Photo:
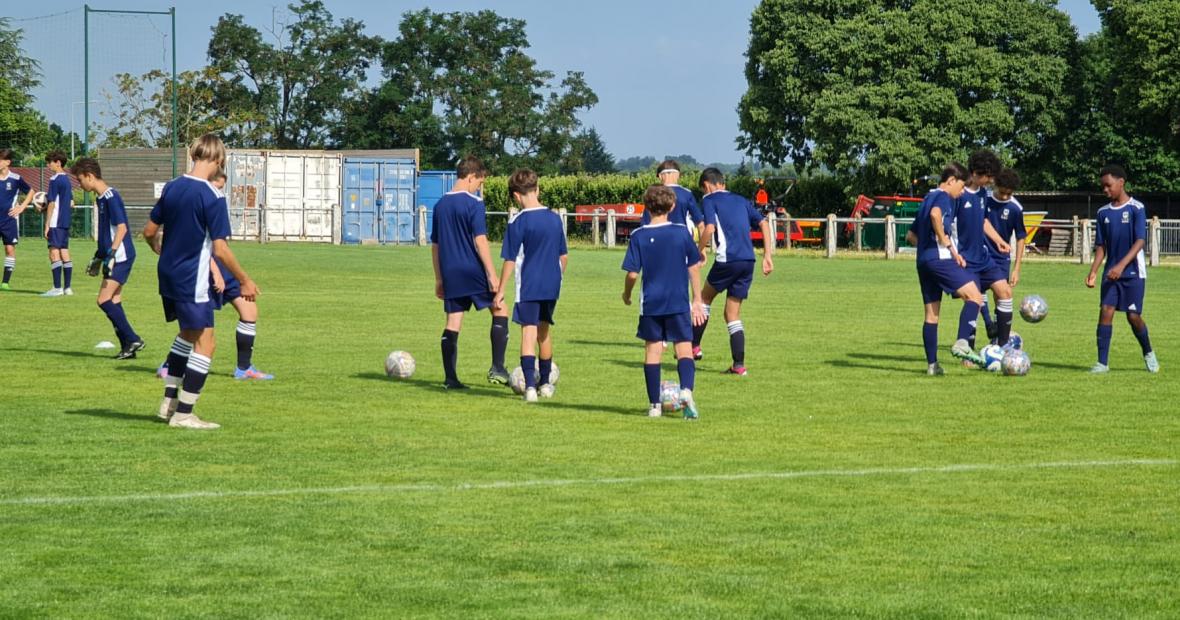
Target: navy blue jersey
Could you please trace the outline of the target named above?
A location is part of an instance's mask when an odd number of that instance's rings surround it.
[[[1136,241],[1146,240],[1146,213],[1144,205],[1132,197],[1126,204],[1116,207],[1110,203],[1097,212],[1095,245],[1105,247],[1106,259],[1103,274],[1104,278],[1112,266],[1123,259]],[[1136,256],[1123,271],[1120,280],[1145,279],[1147,274],[1144,251],[1140,249]]]
[[[506,261],[515,261],[516,302],[558,300],[562,281],[561,257],[568,254],[561,217],[549,209],[542,207],[522,210],[509,222],[502,247],[501,257]]]
[[[54,175],[50,178],[47,194],[47,202],[49,209],[47,220],[50,228],[69,228],[71,223],[72,205],[72,186],[68,174],[62,172]]]
[[[942,213],[942,221],[945,233],[949,234],[948,225],[952,218],[955,202],[948,193],[937,188],[930,191],[924,199],[921,207],[911,227],[917,238],[917,259],[919,263],[938,260],[948,260],[952,258],[951,250],[940,245],[930,217],[934,208],[939,208]]]
[[[673,190],[676,196],[676,203],[673,209],[668,214],[668,221],[673,223],[682,224],[691,229],[704,222],[704,215],[694,195],[690,190],[678,185],[666,186]],[[651,215],[645,210],[642,216],[641,225],[647,225],[651,223]]]
[[[17,206],[19,201],[19,194],[30,192],[30,186],[17,174],[10,171],[0,187],[0,224],[5,224],[16,219],[9,216],[8,211],[12,208]]]
[[[433,214],[433,226],[430,239],[438,248],[440,270],[444,289],[444,299],[454,299],[489,292],[491,285],[475,244],[475,237],[487,235],[485,204],[482,199],[468,192],[457,191],[447,193],[436,204]]]
[[[1014,235],[1016,240],[1022,240],[1027,238],[1027,232],[1024,222],[1022,205],[1014,196],[1006,201],[997,200],[994,196],[989,195],[986,201],[987,207],[987,218],[1001,238],[1010,243]],[[1001,253],[994,243],[988,238],[987,245],[990,255],[997,264],[1009,263],[1012,253]]]
[[[959,253],[966,261],[968,270],[978,271],[991,267],[994,263],[988,248],[989,242],[984,232],[984,224],[986,220],[986,200],[988,193],[986,189],[971,190],[966,187],[955,203],[952,227],[952,239],[955,243]]]
[[[632,233],[622,269],[628,272],[642,274],[641,304],[641,315],[655,316],[689,312],[689,267],[700,263],[700,253],[688,229],[681,224],[661,223],[640,227]]]
[[[753,228],[758,227],[765,218],[760,212],[756,210],[751,202],[742,196],[721,189],[706,195],[702,200],[705,222],[716,227],[715,235],[717,243],[716,262],[755,261],[755,256],[750,233]]]
[[[97,237],[99,254],[105,256],[112,247],[112,243],[116,235],[117,226],[121,224],[129,226],[120,244],[115,250],[115,256],[116,264],[135,259],[135,250],[123,200],[117,191],[113,188],[108,188],[97,200],[98,218]]]
[[[209,301],[210,265],[213,240],[229,238],[230,232],[227,203],[224,195],[205,179],[185,175],[171,181],[166,185],[150,216],[151,221],[163,227],[164,237],[157,268],[160,296],[177,301],[199,303]]]

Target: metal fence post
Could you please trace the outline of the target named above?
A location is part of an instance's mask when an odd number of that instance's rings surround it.
[[[1150,242],[1150,265],[1154,267],[1160,265],[1161,225],[1157,215],[1150,222],[1150,232],[1149,236]]]
[[[419,206],[418,211],[418,246],[427,246],[427,208],[424,206]]]
[[[862,216],[858,214],[855,218],[856,220],[854,227],[855,227],[855,248],[857,252],[863,252],[863,220]]]
[[[895,259],[897,255],[897,241],[896,228],[893,215],[886,215],[885,220],[885,247],[886,259]]]
[[[332,207],[332,244],[339,245],[342,243],[342,208],[340,204],[334,204]]]
[[[559,208],[558,213],[561,218],[561,220],[563,231],[563,236],[565,239],[568,246],[568,212],[566,208]]]
[[[1079,217],[1075,215],[1072,218],[1072,242],[1071,253],[1075,256],[1081,256],[1081,231],[1079,227]]]
[[[97,241],[98,236],[97,233],[97,225],[99,220],[98,215],[97,198],[95,204],[90,206],[91,216],[90,237],[92,241]],[[1158,229],[1158,218],[1156,218],[1157,227]],[[130,230],[128,230],[128,234],[132,234]]]
[[[784,249],[789,250],[791,249],[791,216],[787,213],[784,218]]]
[[[767,215],[767,219],[771,236],[772,247],[777,246],[777,214],[772,211]]]
[[[614,211],[607,211],[606,234],[606,248],[614,248],[616,244],[616,230],[617,224],[616,219],[616,215]]]
[[[592,228],[593,246],[597,247],[602,243],[601,234],[601,220],[599,211],[595,211],[592,217]]]
[[[1090,228],[1090,219],[1084,219],[1080,221],[1081,231],[1081,252],[1079,257],[1081,264],[1086,264],[1092,262],[1092,240]]]
[[[836,228],[836,214],[830,214],[827,216],[826,239],[826,258],[835,258],[837,241]]]

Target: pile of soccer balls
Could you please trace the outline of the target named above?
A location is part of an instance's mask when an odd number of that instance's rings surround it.
[[[518,366],[510,373],[509,384],[514,393],[519,395],[523,395],[526,388],[526,384],[522,368]],[[549,379],[550,384],[556,386],[560,377],[560,370],[557,364],[553,362],[551,368]],[[534,369],[534,378],[539,381],[539,361],[537,365]]]
[[[1028,354],[1023,350],[1024,342],[1022,337],[1016,332],[1012,332],[1007,343],[1002,348],[995,340],[979,352],[983,362],[982,367],[991,372],[1001,372],[1005,375],[1012,376],[1022,376],[1027,375],[1031,367],[1031,360]],[[1048,304],[1040,295],[1030,295],[1024,297],[1020,305],[1020,312],[1023,319],[1030,323],[1038,323],[1044,320],[1048,312]]]

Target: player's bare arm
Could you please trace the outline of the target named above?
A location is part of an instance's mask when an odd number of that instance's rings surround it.
[[[635,285],[639,278],[639,274],[634,272],[628,272],[625,277],[624,290],[622,296],[623,304],[630,306],[632,302],[632,293]],[[698,283],[699,281],[699,267],[698,269]]]

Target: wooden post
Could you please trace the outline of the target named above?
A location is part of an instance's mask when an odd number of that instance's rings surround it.
[[[568,247],[568,214],[567,209],[563,208],[559,208],[557,211],[561,219],[563,230],[563,236],[565,239]]]
[[[597,247],[602,243],[601,234],[601,220],[599,212],[595,211],[592,217],[592,228],[593,246]]]
[[[424,206],[419,206],[418,211],[418,246],[424,246],[428,245],[427,225],[427,208]]]
[[[791,249],[791,216],[787,214],[784,219],[784,249],[789,250]]]
[[[1072,236],[1071,251],[1074,256],[1081,256],[1081,237],[1079,225],[1080,220],[1078,216],[1074,215],[1072,218],[1072,229],[1074,234]]]
[[[895,259],[897,255],[897,242],[896,227],[893,214],[885,216],[885,251],[887,260]]]
[[[1158,216],[1152,218],[1149,224],[1150,234],[1149,232],[1150,246],[1149,264],[1154,267],[1160,265],[1160,256],[1161,228]]]
[[[826,238],[826,258],[834,258],[836,254],[837,237],[836,218],[836,214],[829,214],[827,217]]]
[[[606,248],[614,248],[616,244],[616,227],[617,229],[616,214],[614,211],[607,211],[606,234],[607,237],[606,242]]]
[[[767,219],[769,226],[770,233],[772,237],[772,247],[777,246],[777,215],[773,210],[767,215]]]
[[[855,228],[855,248],[857,252],[863,252],[863,217],[859,213],[856,217]]]
[[[1079,256],[1079,262],[1082,264],[1089,264],[1092,260],[1092,253],[1093,251],[1090,224],[1090,219],[1084,219],[1079,222],[1081,229],[1081,252]]]

